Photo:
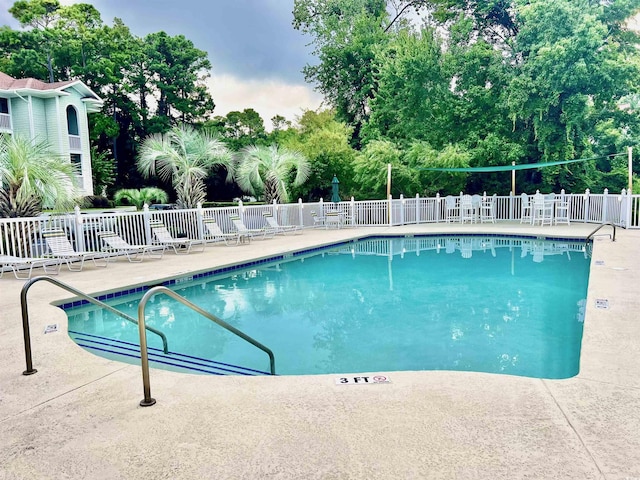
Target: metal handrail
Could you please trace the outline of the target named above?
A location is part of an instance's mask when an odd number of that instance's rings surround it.
[[[605,222],[607,223],[603,223],[600,225],[589,234],[585,239],[585,245],[593,235],[598,231],[605,226],[609,225],[613,228],[612,241],[613,242],[615,242],[616,232],[616,225],[611,222]]]
[[[21,299],[21,304],[26,363],[27,368],[22,375],[31,375],[38,371],[33,368],[31,346],[27,300],[27,295],[28,291],[33,284],[40,281],[47,281],[76,295],[127,320],[135,324],[139,324],[137,320],[100,301],[65,283],[53,278],[46,276],[38,276],[26,282],[22,288],[20,297]],[[163,350],[165,354],[169,353],[167,338],[162,332],[152,327],[145,326],[146,329],[160,336],[163,343]]]
[[[153,406],[157,401],[151,397],[150,390],[150,380],[148,356],[146,339],[144,310],[148,300],[157,293],[164,293],[236,335],[267,353],[270,360],[270,370],[272,375],[275,375],[275,360],[273,352],[268,348],[226,322],[189,301],[175,292],[163,286],[155,286],[148,290],[141,299],[138,308],[138,322],[140,338],[140,347],[143,382],[144,398],[140,403],[141,406]]]

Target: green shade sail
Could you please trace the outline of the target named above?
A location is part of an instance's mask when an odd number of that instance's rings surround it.
[[[418,168],[418,170],[426,171],[449,172],[464,172],[468,173],[481,172],[483,173],[533,169],[582,162],[603,158],[608,158],[626,154],[621,153],[612,155],[569,160],[550,162],[542,162],[529,164],[498,166],[477,167],[455,168],[427,168],[429,167]]]

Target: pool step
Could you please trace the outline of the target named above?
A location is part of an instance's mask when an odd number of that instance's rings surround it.
[[[236,375],[255,376],[270,375],[270,373],[231,364],[219,362],[179,353],[171,352],[167,355],[160,349],[148,347],[149,362],[152,367],[180,372],[197,373],[216,375]],[[140,359],[140,349],[138,344],[92,334],[69,330],[70,337],[80,346],[104,357],[124,362],[124,358],[129,359],[127,363],[132,363],[130,359]]]

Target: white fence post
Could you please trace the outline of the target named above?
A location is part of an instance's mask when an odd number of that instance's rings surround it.
[[[203,222],[204,214],[203,208],[201,202],[198,202],[196,207],[197,227],[198,233],[198,237],[200,240],[204,240],[204,226]]]
[[[304,221],[303,212],[304,206],[301,198],[299,198],[298,201],[298,209],[299,225],[301,228],[304,227]]]
[[[405,225],[405,205],[406,203],[403,194],[400,194],[400,208],[401,206],[400,215],[400,225]]]
[[[392,196],[391,193],[388,197],[388,225],[391,226],[393,225],[392,218]]]
[[[608,214],[607,208],[608,200],[608,193],[609,193],[607,188],[605,188],[603,194],[602,216],[601,223],[607,222]]]
[[[590,196],[590,190],[586,189],[584,194],[585,202],[584,219],[584,223],[588,223],[589,219],[590,201],[589,194]]]
[[[435,211],[435,223],[439,223],[441,219],[440,213],[441,215],[441,198],[439,192],[436,194]]]
[[[149,208],[149,206],[146,202],[143,206],[143,219],[146,243],[150,245],[153,241],[151,229],[150,227],[151,215]]]
[[[77,204],[74,208],[74,227],[73,231],[75,234],[75,247],[77,251],[82,252],[86,251],[84,234],[83,219],[80,210],[80,208]]]
[[[419,194],[416,194],[416,203],[415,222],[416,224],[420,224],[421,223],[420,214],[420,199],[421,201]]]
[[[238,215],[240,218],[243,223],[244,221],[244,208],[243,204],[242,199],[239,199],[238,204]]]
[[[351,206],[351,212],[350,216],[351,218],[351,222],[352,226],[356,226],[357,225],[356,216],[356,211],[355,200],[353,196],[352,196],[350,200]]]

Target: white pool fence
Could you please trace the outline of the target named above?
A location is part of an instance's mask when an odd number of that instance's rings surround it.
[[[114,231],[131,244],[154,244],[150,224],[152,220],[161,220],[175,236],[202,239],[206,238],[202,219],[214,218],[224,232],[234,231],[229,215],[239,215],[248,228],[260,228],[267,225],[262,212],[271,212],[281,225],[296,225],[305,228],[313,228],[330,212],[340,212],[345,227],[392,226],[446,222],[447,216],[444,196],[416,197],[382,200],[327,202],[304,203],[300,200],[292,204],[250,205],[239,204],[233,207],[199,208],[183,210],[151,210],[145,207],[144,211],[104,211],[100,213],[84,213],[77,206],[74,213],[64,214],[47,214],[34,218],[0,218],[0,255],[9,255],[22,257],[40,257],[48,253],[42,232],[53,229],[63,229],[78,251],[98,251],[103,249],[98,233],[104,231]],[[588,191],[581,194],[546,194],[557,201],[568,202],[570,222],[602,224],[609,222],[624,228],[640,228],[640,195],[630,195],[624,191],[619,194],[609,194],[606,190],[601,194],[593,194]],[[522,215],[522,197],[511,196],[495,196],[493,216],[497,222],[520,222]]]

